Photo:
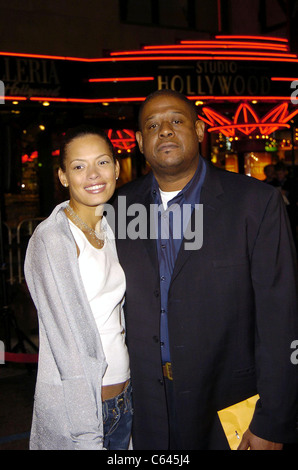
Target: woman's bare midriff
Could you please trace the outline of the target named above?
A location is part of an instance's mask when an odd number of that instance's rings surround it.
[[[104,401],[115,397],[122,393],[127,386],[129,382],[129,380],[126,380],[128,381],[122,383],[104,386],[102,386],[102,401]]]

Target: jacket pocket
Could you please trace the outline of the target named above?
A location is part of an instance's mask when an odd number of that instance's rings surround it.
[[[233,376],[233,378],[241,378],[249,376],[255,375],[255,366],[251,366],[251,367],[244,368],[242,369],[234,370],[232,374]]]

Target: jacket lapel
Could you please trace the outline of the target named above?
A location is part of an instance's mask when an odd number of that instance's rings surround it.
[[[143,205],[146,211],[146,222],[147,234],[146,238],[141,239],[141,241],[144,245],[153,266],[157,273],[159,272],[158,256],[157,253],[156,240],[149,231],[153,229],[151,217],[150,212],[150,206],[153,202],[151,191],[152,191],[152,172],[146,178],[146,184],[142,187],[143,191],[138,193],[134,199],[135,200],[142,205]]]
[[[214,224],[217,218],[218,211],[221,209],[223,202],[223,191],[219,176],[219,170],[215,168],[211,164],[206,161],[206,176],[202,187],[200,203],[203,205],[203,246],[194,253],[200,256],[204,249],[204,240],[214,229]],[[151,236],[150,229],[152,222],[150,215],[150,206],[153,202],[151,191],[152,189],[152,177],[150,173],[146,178],[142,187],[142,192],[139,191],[133,195],[133,200],[144,206],[146,210],[147,233],[147,237],[141,240],[148,254],[155,271],[159,273],[159,268],[156,244],[156,239]],[[184,244],[189,242],[189,240],[183,239],[176,261],[172,277],[172,282],[191,255],[195,252],[191,249],[184,250]],[[192,226],[195,227],[195,214],[193,210],[191,220]]]
[[[206,162],[207,169],[206,170],[206,174],[201,193],[200,204],[202,204],[203,214],[203,227],[200,227],[203,231],[202,247],[195,251],[190,249],[186,250],[184,247],[185,242],[188,243],[188,241],[184,239],[182,242],[180,250],[177,257],[172,277],[172,281],[173,281],[186,262],[194,253],[199,256],[204,252],[204,240],[214,229],[214,224],[217,218],[218,213],[222,207],[223,203],[223,189],[219,177],[219,173],[217,169],[213,167],[210,163]],[[195,214],[193,210],[191,220],[192,226],[195,227]]]

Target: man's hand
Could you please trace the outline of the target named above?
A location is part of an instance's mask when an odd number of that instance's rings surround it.
[[[271,442],[258,437],[255,435],[248,429],[243,435],[243,437],[239,446],[237,450],[249,450],[247,449],[254,450],[282,450],[283,446],[283,444]]]

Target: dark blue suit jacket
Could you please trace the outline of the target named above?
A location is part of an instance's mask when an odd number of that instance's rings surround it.
[[[284,204],[277,189],[251,178],[220,170],[207,162],[207,170],[200,201],[203,205],[203,246],[198,250],[185,250],[183,242],[176,262],[170,286],[168,308],[169,331],[180,446],[181,450],[227,448],[227,443],[217,417],[217,411],[257,393],[260,397],[250,428],[253,433],[265,439],[277,442],[292,442],[295,438],[298,401],[298,367],[290,361],[292,342],[298,339],[298,322],[295,279],[296,273],[296,259]],[[127,342],[130,355],[134,402],[133,444],[135,449],[168,449],[169,436],[165,390],[162,372],[160,348],[160,317],[159,272],[155,240],[145,239],[116,239],[119,258],[127,278],[126,311]],[[121,188],[118,195],[126,195],[126,204],[140,203],[150,209],[152,175],[150,174]],[[149,234],[150,223],[148,210],[146,220]],[[128,225],[133,218],[127,217]]]

